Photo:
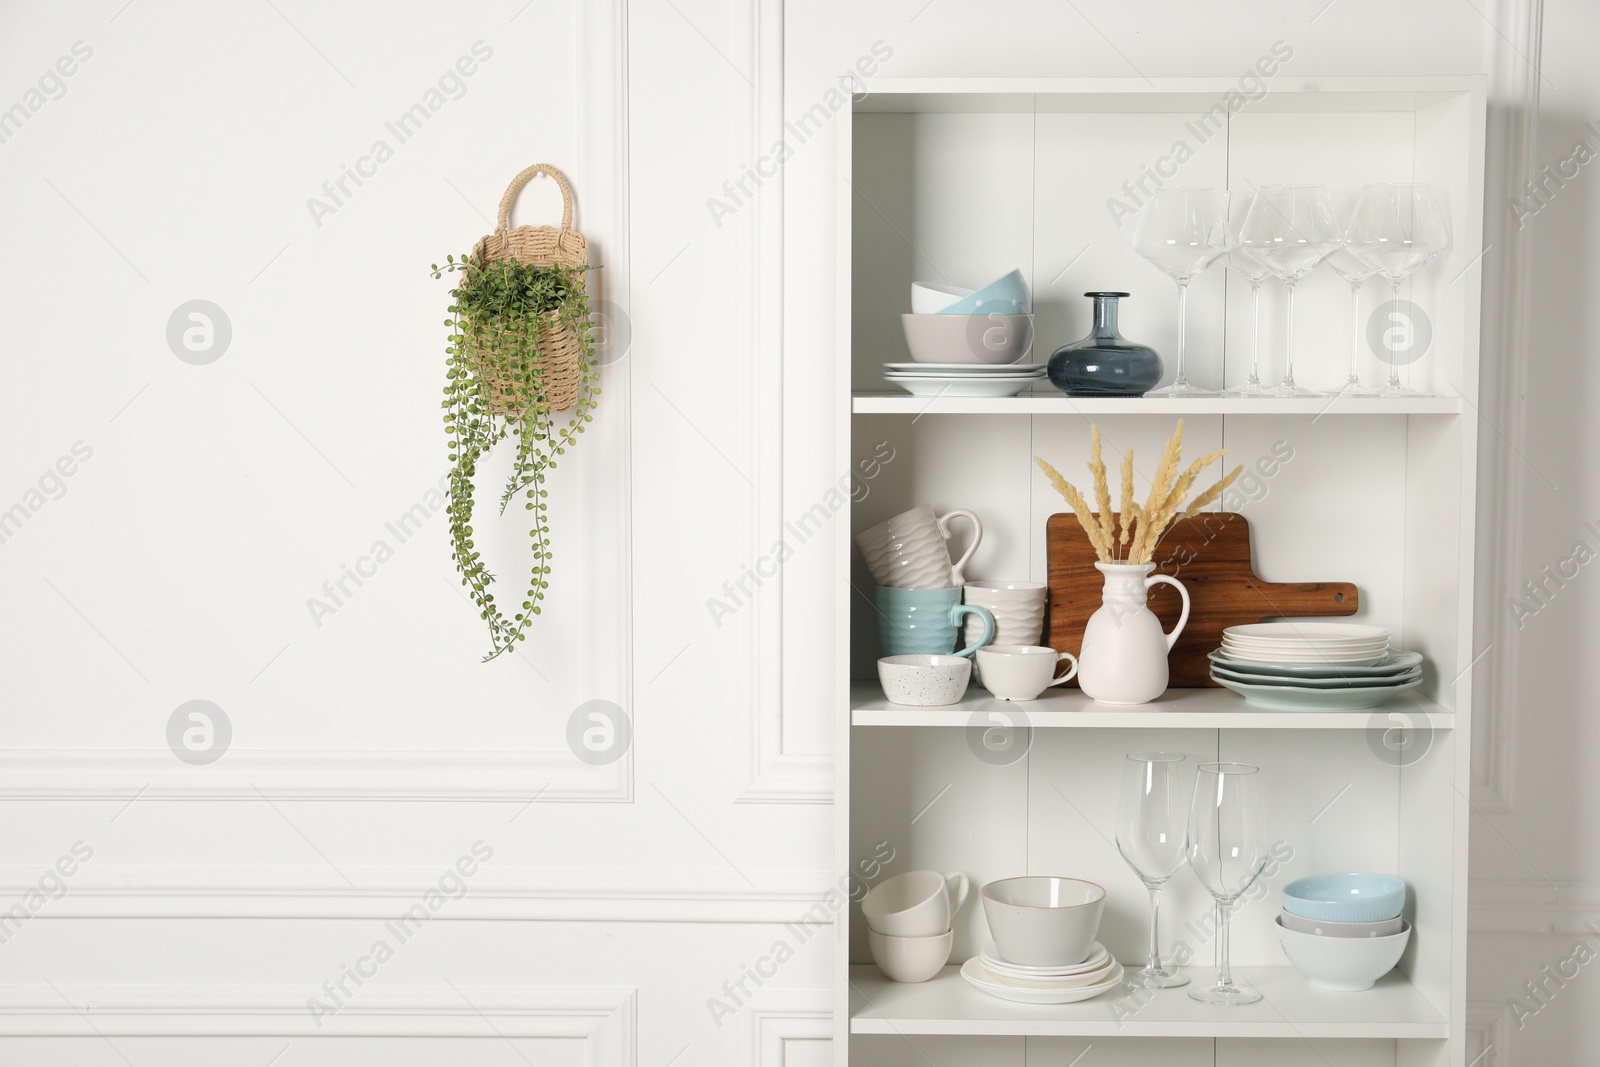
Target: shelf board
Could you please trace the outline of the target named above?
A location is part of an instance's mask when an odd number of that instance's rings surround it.
[[[1187,997],[1187,987],[1132,993],[1130,986],[1075,1005],[1027,1006],[994,998],[966,984],[953,964],[928,983],[907,985],[889,981],[875,965],[850,966],[850,1032],[854,1034],[1137,1037],[1447,1039],[1450,1024],[1399,971],[1392,972],[1368,992],[1340,993],[1315,990],[1303,975],[1289,967],[1235,967],[1233,975],[1264,994],[1257,1004],[1228,1007],[1201,1004]],[[1209,968],[1184,968],[1196,985],[1213,980],[1216,972]]]
[[[919,397],[900,392],[859,392],[852,395],[852,412],[858,414],[1013,414],[1108,415],[1123,414],[1218,415],[1330,416],[1339,415],[1460,415],[1464,409],[1461,397],[1379,398],[1375,397],[1275,398],[1206,397],[1187,399],[1156,397],[1120,398],[1073,398],[1052,390],[1034,389],[1020,396],[993,398],[971,397]]]
[[[974,682],[960,703],[941,707],[916,707],[888,702],[876,681],[854,681],[850,689],[851,724],[858,726],[901,726],[966,727],[972,725],[974,713],[1000,711],[1024,714],[1030,727],[1043,728],[1268,729],[1369,729],[1373,715],[1399,714],[1418,727],[1424,723],[1434,730],[1453,729],[1455,714],[1411,693],[1403,694],[1377,709],[1330,712],[1282,712],[1256,708],[1225,688],[1171,689],[1150,704],[1128,707],[1101,704],[1089,699],[1079,689],[1053,688],[1034,701],[1001,702]]]

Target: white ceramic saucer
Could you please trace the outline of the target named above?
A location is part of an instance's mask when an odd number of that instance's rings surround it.
[[[1067,1004],[1091,999],[1122,985],[1124,981],[1124,968],[1114,960],[1106,977],[1095,985],[1066,988],[1029,988],[1011,984],[987,968],[980,957],[972,957],[960,968],[963,979],[981,991],[1000,999],[1018,1003],[1041,1005]]]

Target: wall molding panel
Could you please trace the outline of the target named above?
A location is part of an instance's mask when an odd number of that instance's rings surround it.
[[[784,1067],[787,1061],[787,1046],[792,1041],[833,1041],[831,992],[827,990],[764,990],[750,1001],[745,1021],[746,1063],[753,1067]]]
[[[1466,1062],[1474,1067],[1511,1067],[1510,1044],[1513,1029],[1510,1011],[1505,1004],[1498,1002],[1468,1002],[1466,1024]]]
[[[330,867],[236,867],[110,866],[88,863],[69,879],[67,893],[43,906],[34,918],[254,918],[387,920],[400,916],[438,886],[439,868],[341,867],[344,877]],[[687,871],[507,868],[484,865],[474,876],[465,895],[453,899],[433,920],[770,923],[796,922],[825,896],[827,872],[751,872],[752,887],[735,871]],[[0,866],[0,900],[17,900],[38,887],[40,868]]]
[[[1475,879],[1471,884],[1469,900],[1469,928],[1472,932],[1593,935],[1586,923],[1594,923],[1600,928],[1600,881],[1550,883],[1541,879]]]
[[[637,1059],[637,991],[631,988],[487,987],[465,985],[367,986],[334,1013],[318,1020],[306,1006],[315,988],[241,985],[175,986],[158,985],[48,986],[0,986],[0,1037],[197,1037],[201,1036],[382,1037],[548,1038],[585,1039],[586,1062],[597,1067],[634,1067]]]

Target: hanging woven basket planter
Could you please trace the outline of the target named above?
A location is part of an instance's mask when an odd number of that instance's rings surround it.
[[[449,505],[453,556],[467,591],[491,631],[491,659],[525,639],[528,624],[538,614],[551,571],[546,476],[591,420],[599,389],[587,290],[588,242],[573,226],[573,193],[564,175],[554,167],[539,163],[516,175],[500,201],[495,231],[479,239],[468,257],[449,256],[445,266],[433,265],[434,278],[456,270],[461,276],[451,296],[444,410],[451,468]],[[533,556],[530,580],[518,606],[508,616],[495,600],[495,577],[486,569],[473,537],[474,479],[478,461],[508,435],[516,439],[516,460],[500,501],[501,513],[520,492],[533,524],[528,532]],[[539,173],[555,180],[564,200],[560,227],[509,227],[510,210],[523,187]]]

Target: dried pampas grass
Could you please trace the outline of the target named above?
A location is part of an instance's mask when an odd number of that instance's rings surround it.
[[[1184,502],[1202,470],[1227,453],[1223,449],[1203,455],[1179,475],[1184,423],[1180,420],[1163,450],[1146,502],[1142,505],[1134,501],[1133,450],[1126,450],[1121,469],[1121,517],[1120,531],[1111,511],[1111,498],[1098,427],[1091,425],[1091,451],[1089,463],[1098,515],[1091,511],[1085,496],[1044,459],[1035,455],[1035,461],[1071,508],[1102,563],[1151,564],[1157,544],[1174,521],[1195,515],[1204,507],[1216,501],[1242,472],[1242,465],[1194,498],[1185,509]],[[1119,548],[1126,553],[1118,557]]]

